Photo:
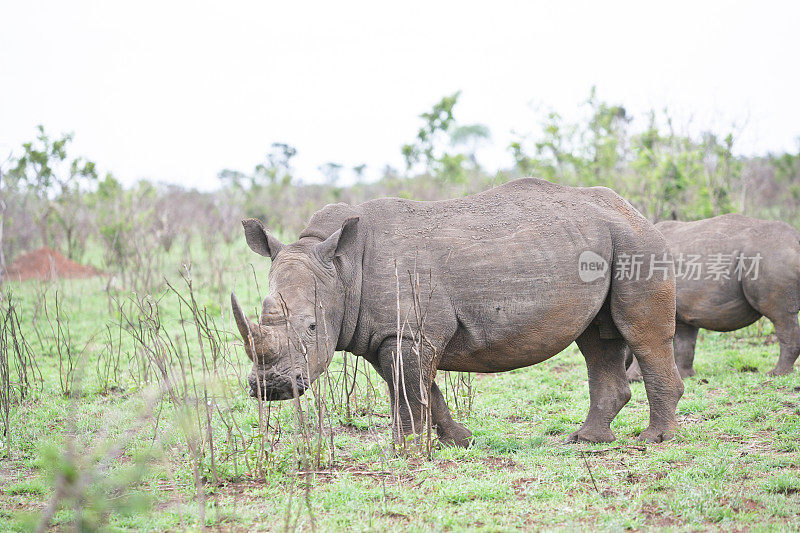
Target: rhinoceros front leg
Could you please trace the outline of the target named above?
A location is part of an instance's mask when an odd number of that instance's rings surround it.
[[[609,339],[601,339],[598,326],[590,325],[576,341],[586,361],[588,372],[590,399],[589,413],[582,427],[567,438],[568,442],[586,441],[591,442],[612,442],[615,438],[610,426],[611,422],[626,403],[630,400],[631,392],[625,370],[626,343],[623,338]]]
[[[379,373],[387,383],[390,395],[394,441],[401,445],[410,435],[424,435],[427,430],[427,410],[429,401],[431,422],[435,426],[441,442],[445,444],[467,447],[471,442],[472,436],[470,431],[453,420],[448,407],[440,390],[433,379],[435,372],[431,371],[431,354],[426,350],[421,358],[411,351],[412,342],[408,341],[408,345],[403,347],[399,359],[396,355],[395,349],[396,343],[385,343],[381,350],[377,365]]]
[[[433,422],[436,426],[437,432],[440,442],[446,445],[458,446],[468,448],[472,441],[472,433],[465,427],[457,422],[452,418],[450,410],[440,390],[435,381],[431,385],[431,410]]]
[[[387,383],[390,396],[390,405],[394,440],[396,444],[403,444],[409,436],[420,435],[427,429],[425,423],[427,411],[428,394],[424,393],[429,388],[430,378],[430,362],[426,365],[423,358],[417,358],[411,351],[412,341],[407,340],[402,347],[398,358],[395,342],[385,342],[381,347],[376,367],[380,375]]]

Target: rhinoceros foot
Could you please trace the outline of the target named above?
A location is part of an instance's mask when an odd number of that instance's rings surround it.
[[[565,442],[570,443],[584,442],[599,443],[611,442],[615,440],[615,436],[609,428],[603,428],[583,427],[568,436]]]
[[[671,429],[662,429],[648,428],[639,435],[638,440],[647,443],[660,443],[672,439],[674,435],[674,431]]]
[[[785,367],[778,365],[772,370],[767,373],[768,375],[773,377],[787,375],[793,372],[794,369],[793,366]]]
[[[446,446],[451,446],[467,448],[473,443],[473,437],[471,431],[459,424],[454,423],[445,428],[437,428],[439,436],[439,442]]]

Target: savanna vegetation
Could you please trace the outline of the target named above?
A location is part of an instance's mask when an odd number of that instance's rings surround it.
[[[253,307],[266,293],[265,261],[246,247],[239,222],[244,217],[260,218],[286,241],[293,240],[313,212],[329,202],[359,202],[384,195],[429,200],[468,194],[526,174],[570,185],[604,185],[614,188],[651,220],[702,218],[732,211],[800,226],[800,152],[745,157],[737,152],[734,133],[681,134],[667,111],[632,118],[623,106],[608,104],[593,91],[583,106],[586,119],[572,124],[553,110],[529,135],[520,135],[509,147],[515,166],[491,172],[480,165],[479,150],[492,137],[486,126],[457,121],[458,94],[447,96],[419,118],[420,127],[401,148],[405,169],[383,168],[381,180],[365,182],[363,165],[348,169],[334,162],[321,166],[324,184],[303,180],[292,167],[297,148],[276,142],[252,171],[221,170],[218,190],[207,192],[145,181],[126,187],[111,174],[100,175],[94,162],[71,152],[71,135],[54,135],[42,128],[0,167],[0,268],[4,270],[22,253],[44,245],[106,273],[89,279],[4,280],[0,304],[0,530],[62,529],[171,530],[181,529],[356,530],[522,530],[539,528],[800,530],[800,373],[770,379],[765,375],[777,358],[778,346],[769,324],[763,321],[732,334],[701,332],[696,360],[697,376],[688,380],[678,411],[681,428],[670,443],[643,446],[635,438],[646,426],[648,409],[642,384],[633,384],[633,398],[612,426],[619,440],[611,445],[563,445],[564,438],[582,422],[589,401],[585,365],[575,345],[542,365],[497,375],[439,374],[437,379],[453,411],[477,437],[471,449],[441,448],[432,437],[400,450],[392,445],[390,409],[385,385],[368,365],[343,352],[306,395],[292,402],[258,402],[247,396],[249,364],[228,310],[231,289]]]

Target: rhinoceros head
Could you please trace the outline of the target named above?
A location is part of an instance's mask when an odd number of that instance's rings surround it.
[[[247,319],[233,292],[231,296],[232,309],[237,326],[244,341],[245,351],[254,364],[248,379],[251,396],[269,400],[290,399],[305,392],[329,365],[336,349],[344,311],[344,292],[340,272],[342,261],[336,259],[348,238],[352,236],[358,218],[348,218],[340,228],[324,241],[306,238],[289,245],[283,244],[266,230],[260,221],[253,219],[243,221],[247,243],[256,252],[272,259],[269,280],[269,294],[262,303],[261,315],[257,323]]]

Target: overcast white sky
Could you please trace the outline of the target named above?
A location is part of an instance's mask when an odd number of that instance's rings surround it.
[[[456,114],[461,123],[482,122],[491,128],[495,144],[480,155],[488,167],[511,165],[507,149],[511,130],[536,131],[536,106],[573,114],[595,84],[602,99],[625,105],[641,125],[646,109],[668,106],[690,127],[723,131],[746,123],[737,148],[744,153],[796,149],[800,128],[800,2],[597,2],[433,1],[375,2],[213,2],[1,1],[0,15],[0,158],[34,136],[37,123],[54,133],[74,131],[74,153],[89,157],[127,183],[144,177],[208,189],[216,185],[216,173],[223,168],[249,170],[262,159],[272,142],[287,142],[297,147],[296,169],[307,182],[320,179],[316,167],[330,160],[350,166],[367,162],[374,176],[385,163],[401,167],[400,145],[413,139],[419,124],[417,116],[446,94],[463,90]]]

